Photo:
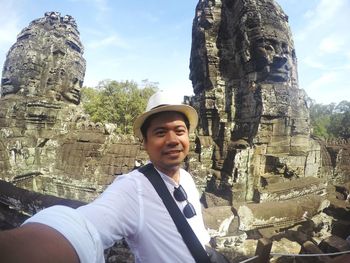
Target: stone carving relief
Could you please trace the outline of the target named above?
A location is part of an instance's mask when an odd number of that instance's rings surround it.
[[[49,98],[53,101],[64,101],[76,104],[80,103],[80,93],[83,83],[86,65],[83,55],[84,50],[79,38],[79,34],[75,20],[69,14],[63,17],[57,12],[47,12],[44,17],[33,21],[31,24],[20,32],[17,38],[17,42],[12,46],[8,53],[3,69],[1,83],[1,95],[2,97],[12,94],[16,94],[20,96],[24,96]]]
[[[208,181],[203,197],[203,203],[208,208],[204,210],[207,225],[214,238],[216,246],[235,262],[241,262],[245,257],[232,256],[233,251],[243,254],[253,247],[250,257],[255,254],[256,243],[251,244],[251,238],[264,237],[271,238],[278,247],[282,237],[286,237],[283,252],[292,252],[294,246],[296,252],[326,251],[308,240],[319,240],[329,245],[328,236],[338,241],[338,247],[346,243],[345,238],[350,234],[348,224],[341,225],[337,222],[349,217],[349,170],[345,164],[349,159],[349,145],[330,142],[321,142],[311,136],[308,103],[308,97],[298,86],[297,61],[291,32],[288,23],[288,17],[274,0],[198,0],[192,30],[192,44],[190,64],[190,75],[195,95],[190,101],[200,114],[200,120],[196,142],[196,155],[202,166],[193,170],[199,176],[203,172]],[[320,231],[320,225],[327,220],[331,226]],[[328,229],[340,229],[335,232]],[[281,263],[286,258],[280,257]]]
[[[211,136],[215,144],[212,157],[213,190],[230,189],[239,200],[253,200],[256,192],[267,183],[278,180],[283,181],[317,175],[320,163],[320,147],[310,136],[309,114],[306,93],[298,88],[297,69],[297,61],[291,32],[288,23],[288,17],[274,0],[258,1],[254,0],[218,1],[205,0],[198,3],[193,24],[193,35],[190,67],[191,71],[190,77],[192,81],[195,95],[192,101],[193,105],[200,111],[201,116],[199,136]]]
[[[1,83],[0,114],[0,163],[1,171],[0,178],[22,188],[40,193],[53,195],[87,202],[93,199],[114,179],[116,175],[134,169],[137,158],[143,158],[139,142],[131,136],[122,136],[115,134],[115,124],[107,124],[93,123],[84,112],[80,104],[80,93],[83,83],[86,64],[83,55],[84,48],[80,40],[76,22],[71,16],[62,16],[57,12],[47,12],[44,17],[35,20],[18,35],[17,42],[10,48],[4,65]]]

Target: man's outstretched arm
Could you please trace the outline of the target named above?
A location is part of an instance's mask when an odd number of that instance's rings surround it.
[[[54,229],[43,224],[37,223],[29,223],[18,228],[0,232],[0,253],[2,262],[13,263],[20,263],[24,262],[29,263],[35,262],[70,263],[80,263],[79,258],[71,244],[64,236]]]

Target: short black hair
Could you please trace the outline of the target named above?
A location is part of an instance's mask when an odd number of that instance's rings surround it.
[[[189,131],[190,127],[190,123],[187,117],[184,113],[176,111],[165,111],[163,112],[159,112],[151,115],[147,118],[146,118],[144,122],[140,128],[144,141],[146,141],[147,137],[147,131],[149,127],[152,120],[158,116],[163,113],[166,113],[175,112],[181,115],[182,115],[183,118],[186,126]]]

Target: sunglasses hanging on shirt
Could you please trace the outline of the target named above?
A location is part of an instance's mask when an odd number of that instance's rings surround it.
[[[187,194],[184,189],[180,184],[178,187],[174,187],[174,198],[178,201],[183,202],[181,201],[186,201],[187,203],[183,210],[183,214],[184,214],[186,218],[191,218],[196,215],[196,212],[194,207],[188,200]]]

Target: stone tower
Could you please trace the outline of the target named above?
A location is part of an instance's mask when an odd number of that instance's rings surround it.
[[[1,82],[0,115],[0,179],[9,182],[15,186],[36,192],[84,201],[89,201],[96,197],[106,186],[114,180],[114,175],[129,171],[133,168],[140,149],[140,144],[131,136],[119,136],[114,133],[115,124],[109,124],[93,123],[83,110],[80,101],[86,65],[83,55],[83,48],[75,20],[70,15],[62,16],[57,12],[47,12],[44,17],[34,20],[19,33],[16,43],[10,48],[4,65]]]
[[[209,137],[214,143],[211,156],[212,164],[210,172],[213,176],[209,188],[214,191],[228,189],[226,198],[230,199],[232,194],[235,201],[254,201],[262,202],[262,193],[268,185],[309,177],[317,177],[320,163],[320,146],[310,136],[309,113],[306,93],[298,88],[297,61],[291,32],[288,23],[288,17],[274,0],[200,0],[196,8],[196,13],[193,23],[190,75],[195,95],[192,102],[200,113],[201,119],[198,133],[200,138]]]
[[[2,97],[12,94],[31,97],[43,97],[52,101],[67,101],[78,105],[80,101],[80,91],[82,87],[86,68],[86,63],[83,54],[84,49],[80,40],[76,22],[71,16],[67,15],[62,18],[58,12],[47,12],[44,17],[33,21],[30,25],[22,30],[17,37],[17,42],[12,46],[7,55],[2,74],[1,85],[1,95]]]

